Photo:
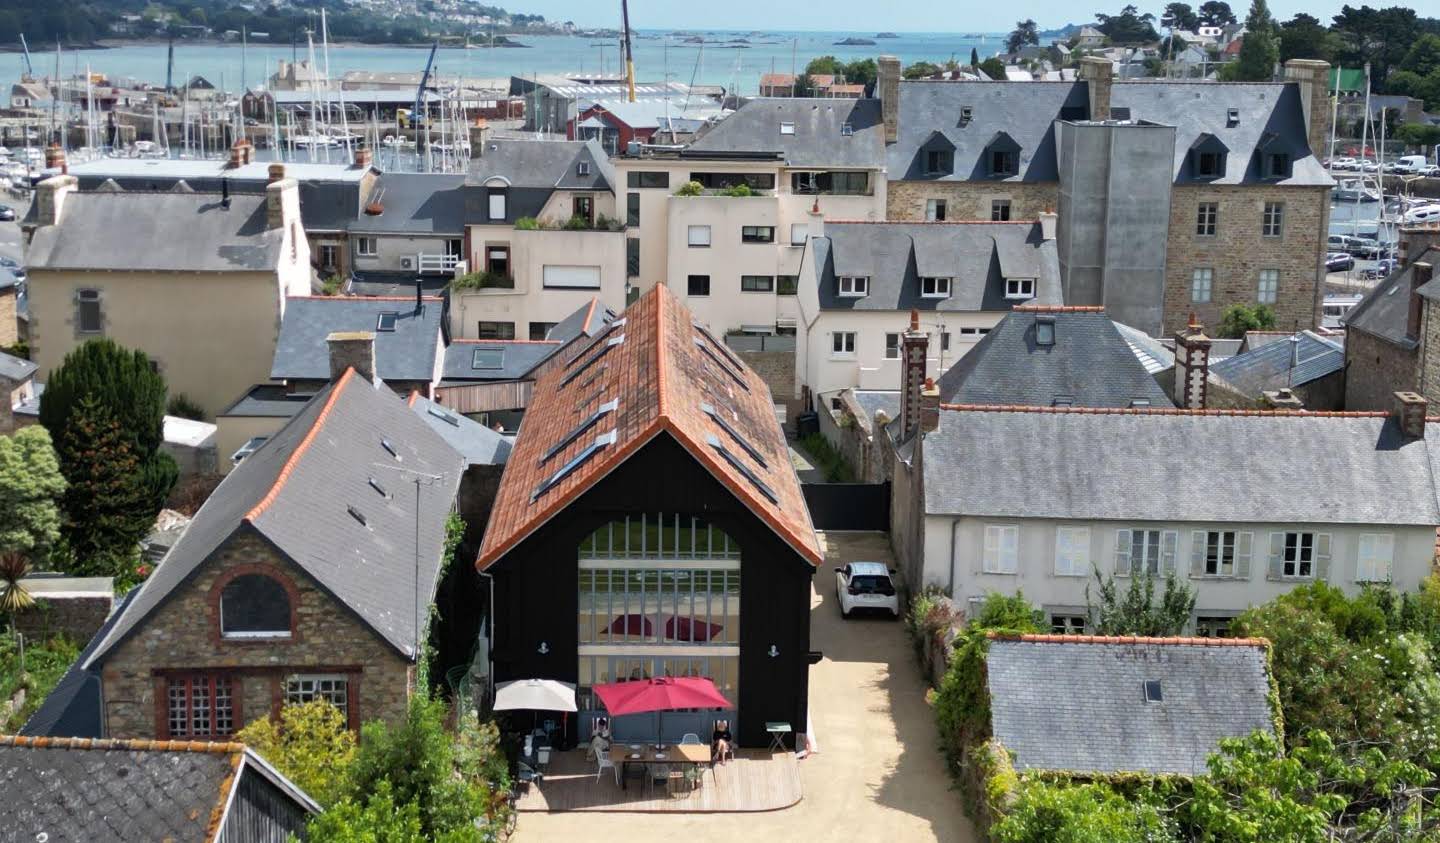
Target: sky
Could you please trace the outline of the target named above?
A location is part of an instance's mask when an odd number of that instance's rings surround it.
[[[696,4],[671,0],[629,0],[632,27],[639,29],[828,30],[947,32],[999,32],[1011,30],[1018,19],[1033,18],[1044,29],[1093,21],[1080,11],[1090,7],[1067,0],[1012,0],[1002,4],[942,3],[931,0],[903,0],[878,5],[872,0],[806,0],[782,4],[771,0],[728,0]],[[572,20],[582,26],[619,27],[621,0],[489,0],[512,12],[539,13],[554,21]],[[1302,10],[1327,22],[1339,11],[1345,0],[1269,0],[1270,11],[1281,22]],[[1431,0],[1411,0],[1397,3],[1384,0],[1368,0],[1371,6],[1410,5],[1423,15]],[[1159,16],[1165,2],[1137,2],[1138,7]],[[1109,6],[1099,5],[1093,10],[1117,13],[1127,0],[1109,0]],[[1250,0],[1229,0],[1236,14],[1243,19]],[[1351,5],[1360,6],[1363,0],[1350,0]],[[1191,0],[1194,9],[1204,0]]]

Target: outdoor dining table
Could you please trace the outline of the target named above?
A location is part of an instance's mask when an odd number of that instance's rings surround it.
[[[610,750],[611,761],[621,768],[621,779],[622,789],[626,789],[628,784],[625,768],[630,765],[638,765],[648,770],[648,766],[661,764],[696,765],[708,764],[711,759],[711,751],[708,745],[696,744],[669,745],[664,750],[656,751],[652,745],[643,745],[637,750],[628,745],[616,743]]]

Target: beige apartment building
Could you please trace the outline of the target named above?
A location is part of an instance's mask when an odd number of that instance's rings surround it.
[[[800,315],[795,301],[813,210],[836,220],[882,221],[885,217],[886,182],[878,103],[873,100],[821,99],[755,99],[699,135],[696,141],[683,149],[642,146],[614,159],[617,176],[624,179],[629,282],[641,293],[665,282],[697,317],[718,332],[776,333],[794,331]],[[695,196],[681,188],[691,181],[700,184]]]
[[[190,189],[161,193],[107,189],[78,193],[75,176],[59,175],[40,183],[36,192],[32,233],[26,249],[32,354],[42,374],[54,369],[73,348],[92,338],[107,337],[126,347],[145,351],[165,378],[171,395],[184,394],[213,416],[251,385],[268,378],[286,296],[310,294],[312,283],[309,247],[301,226],[297,185],[277,163],[263,195],[197,193]]]

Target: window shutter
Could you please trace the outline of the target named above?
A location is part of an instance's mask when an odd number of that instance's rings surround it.
[[[998,536],[996,527],[987,526],[985,530],[982,568],[982,572],[992,572],[997,566],[996,561],[998,557]]]
[[[1278,580],[1283,578],[1283,556],[1285,536],[1284,532],[1271,532],[1270,537],[1270,548],[1268,578],[1272,580]]]
[[[1331,534],[1325,533],[1318,533],[1315,538],[1315,567],[1316,579],[1322,581],[1328,580],[1330,575],[1331,551]]]
[[[1375,538],[1373,534],[1361,534],[1358,540],[1358,551],[1356,555],[1354,573],[1354,582],[1365,582],[1373,573],[1366,570],[1367,559],[1373,559]]]
[[[1247,581],[1250,577],[1253,533],[1249,532],[1238,532],[1236,538],[1235,577]]]
[[[1122,576],[1130,575],[1132,530],[1118,530],[1116,534],[1115,567],[1115,574]]]
[[[1160,572],[1167,575],[1175,573],[1177,559],[1178,537],[1178,531],[1163,531],[1162,536],[1160,562]]]
[[[1203,576],[1205,573],[1206,531],[1192,531],[1191,565],[1190,576]]]
[[[1062,574],[1061,567],[1061,559],[1068,559],[1069,537],[1069,531],[1065,528],[1061,527],[1056,530],[1055,554],[1053,574],[1058,575]],[[1063,573],[1069,573],[1068,569]]]
[[[1001,570],[1006,573],[1016,573],[1018,569],[1018,527],[1001,527],[1000,531],[1001,535]]]

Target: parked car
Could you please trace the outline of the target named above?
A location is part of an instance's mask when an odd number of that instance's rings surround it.
[[[893,571],[879,562],[855,562],[835,568],[837,597],[842,617],[849,618],[855,611],[873,611],[887,613],[893,618],[899,618],[900,610],[898,594],[892,579]]]
[[[1326,264],[1327,271],[1332,272],[1348,271],[1354,267],[1355,262],[1354,257],[1347,253],[1343,252],[1331,252],[1327,253]]]
[[[14,221],[18,218],[16,212],[12,207],[4,205],[0,205],[0,221]]]

